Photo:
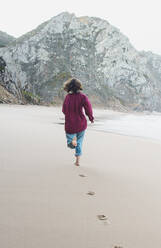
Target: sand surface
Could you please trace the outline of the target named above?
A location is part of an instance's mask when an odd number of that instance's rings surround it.
[[[68,149],[66,145],[63,123],[63,116],[60,108],[33,106],[24,106],[0,105],[0,248],[112,248],[116,247],[129,248],[161,248],[161,145],[144,139],[134,138],[94,131],[88,128],[83,145],[83,154],[80,167],[73,166],[73,151]],[[97,215],[105,215],[108,220],[99,220]],[[88,195],[88,191],[94,191],[95,195]]]

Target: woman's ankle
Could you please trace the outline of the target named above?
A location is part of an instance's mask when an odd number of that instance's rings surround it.
[[[80,160],[80,156],[76,156],[76,162],[75,163],[79,164]]]

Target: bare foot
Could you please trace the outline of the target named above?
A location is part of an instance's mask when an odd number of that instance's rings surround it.
[[[80,166],[80,156],[76,156],[75,166],[76,164],[76,166]]]
[[[75,136],[72,141],[72,145],[76,147],[77,145],[77,140]]]
[[[80,166],[80,164],[76,162],[74,163],[76,166]]]

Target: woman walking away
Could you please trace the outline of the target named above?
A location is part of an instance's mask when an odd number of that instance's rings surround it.
[[[80,92],[83,88],[81,83],[78,79],[72,78],[71,77],[64,85],[64,90],[68,92],[66,96],[63,104],[62,111],[65,115],[65,129],[67,141],[67,146],[72,149],[75,149],[75,156],[76,158],[75,165],[78,166],[80,165],[80,157],[82,154],[82,145],[85,132],[85,130],[87,127],[87,121],[85,116],[83,112],[83,107],[84,109],[86,114],[91,122],[92,124],[94,121],[94,116],[93,118],[92,108],[91,104],[86,95]]]

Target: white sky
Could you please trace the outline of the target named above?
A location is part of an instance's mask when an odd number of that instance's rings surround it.
[[[35,28],[43,22],[65,11],[73,13],[77,16],[86,16],[84,15],[100,17],[107,20],[111,24],[120,29],[120,31],[128,37],[135,48],[141,50],[151,51],[161,55],[161,26],[160,28],[161,20],[161,0],[54,0],[12,0],[2,0],[0,3],[0,30],[17,37]]]

